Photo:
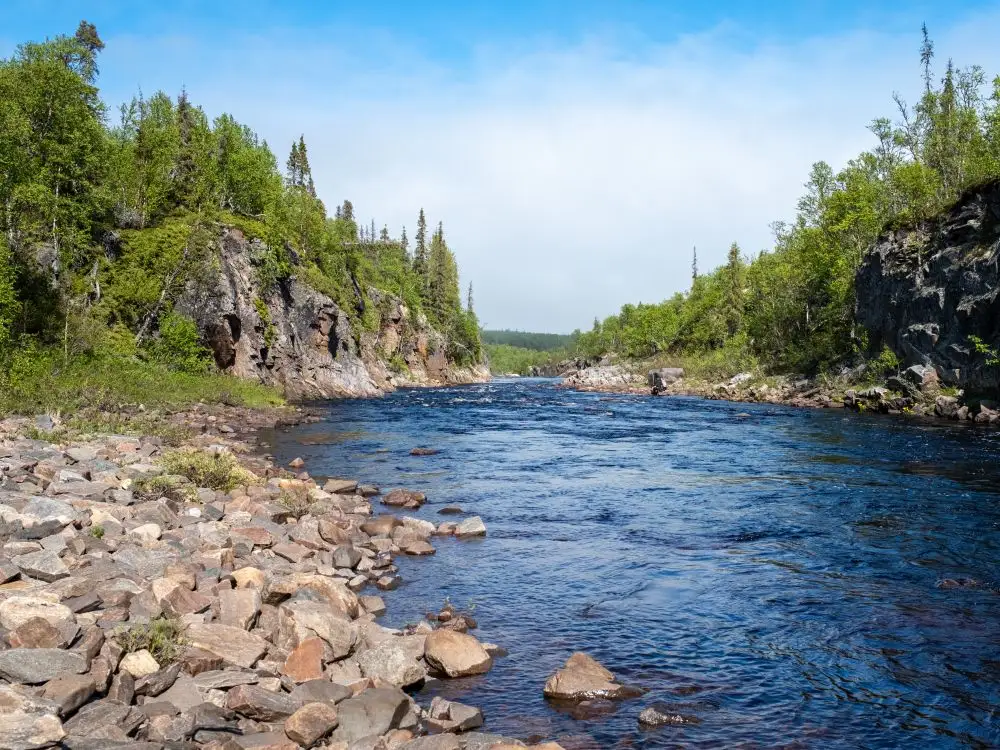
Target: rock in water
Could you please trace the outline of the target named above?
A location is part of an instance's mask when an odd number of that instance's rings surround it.
[[[473,516],[464,520],[457,525],[454,533],[457,538],[470,538],[474,537],[485,536],[487,532],[486,526],[479,516]]]
[[[549,698],[570,701],[580,701],[598,698],[613,699],[632,697],[642,692],[617,683],[613,674],[594,659],[585,653],[577,652],[570,657],[562,668],[556,671],[547,681],[544,688],[544,695]]]
[[[638,717],[639,724],[646,727],[656,727],[670,725],[699,724],[700,720],[696,717],[685,715],[678,712],[673,707],[666,704],[658,703],[643,710]]]
[[[486,673],[492,667],[492,658],[475,637],[447,629],[438,629],[428,635],[425,642],[425,652],[424,657],[429,666],[438,673],[453,678]]]

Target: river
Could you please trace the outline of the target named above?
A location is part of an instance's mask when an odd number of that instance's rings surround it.
[[[461,609],[474,608],[479,637],[510,649],[486,676],[431,684],[416,696],[423,705],[436,693],[483,708],[487,730],[523,738],[559,738],[567,748],[772,747],[874,748],[1000,746],[1000,535],[1000,433],[948,423],[675,397],[612,396],[562,391],[552,381],[524,379],[453,388],[400,391],[383,399],[324,403],[325,421],[275,433],[271,449],[282,463],[301,455],[314,476],[343,476],[424,491],[429,503],[413,515],[440,523],[439,508],[452,503],[483,518],[490,532],[480,542],[435,538],[436,556],[398,559],[405,585],[387,595],[387,626],[415,622],[448,599]],[[597,715],[579,718],[548,705],[541,693],[546,678],[575,650],[588,651],[625,682],[646,687],[649,694]],[[699,723],[642,731],[636,721],[641,707],[666,702]],[[409,456],[415,445],[441,449],[434,457]]]

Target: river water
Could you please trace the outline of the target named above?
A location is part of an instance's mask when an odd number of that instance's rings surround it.
[[[772,747],[875,748],[1000,746],[1000,478],[1000,433],[943,423],[684,398],[617,396],[568,392],[545,380],[503,380],[484,385],[398,392],[380,400],[329,402],[325,421],[274,434],[272,450],[283,463],[300,454],[314,476],[344,476],[427,492],[429,503],[414,515],[439,523],[441,506],[454,503],[484,519],[490,532],[483,541],[432,540],[439,552],[430,558],[399,558],[404,585],[387,596],[387,626],[415,622],[448,599],[459,608],[474,608],[480,637],[510,650],[486,676],[431,684],[416,696],[422,704],[436,693],[482,707],[487,730],[525,738],[559,738],[567,748]],[[588,651],[626,682],[648,687],[648,695],[581,719],[547,704],[541,693],[546,677],[575,650]],[[636,722],[640,709],[654,702],[668,703],[700,723],[642,731]],[[414,446],[438,447],[435,457],[410,457]]]

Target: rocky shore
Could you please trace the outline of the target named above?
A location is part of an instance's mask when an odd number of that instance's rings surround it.
[[[846,371],[836,378],[821,379],[790,376],[766,376],[756,373],[740,373],[719,383],[687,376],[679,367],[639,371],[632,366],[605,363],[563,373],[562,386],[582,391],[643,395],[694,396],[709,399],[751,403],[765,403],[806,408],[848,408],[858,411],[921,417],[933,417],[980,424],[991,424],[1000,421],[1000,403],[966,393],[962,390],[941,384],[934,367],[916,364],[888,378],[873,378],[860,371]]]
[[[384,493],[353,478],[311,478],[298,459],[284,469],[259,452],[254,430],[313,418],[301,408],[264,411],[204,406],[142,423],[157,427],[146,434],[91,434],[65,428],[48,417],[0,421],[0,747],[12,750],[46,748],[155,750],[205,748],[215,750],[324,748],[342,750],[500,750],[526,746],[520,740],[483,733],[480,710],[438,698],[421,706],[417,689],[427,681],[485,673],[504,651],[471,635],[476,620],[449,606],[402,630],[387,629],[376,622],[387,606],[382,595],[400,584],[395,555],[432,555],[435,536],[472,537],[487,533],[477,516],[435,524],[405,515],[376,514],[376,504],[399,510],[420,508],[424,495],[401,489]],[[553,700],[586,701],[599,697],[618,698],[634,695],[588,657],[576,654],[544,689]],[[559,750],[560,744],[548,743],[532,747]]]

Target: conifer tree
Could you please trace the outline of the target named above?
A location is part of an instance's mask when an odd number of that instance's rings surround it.
[[[698,276],[697,250],[695,245],[693,250],[692,271],[692,284],[697,280]]]
[[[408,261],[410,260],[409,253],[409,242],[405,226],[403,226],[401,232],[400,242],[399,242],[404,258]]]
[[[466,307],[466,311],[470,314],[474,313],[473,298],[473,286],[471,281],[468,286],[467,295]]]
[[[422,207],[418,215],[417,228],[415,239],[415,247],[413,263],[413,270],[417,277],[422,297],[427,298],[428,292],[428,252],[426,242],[426,218]]]
[[[386,225],[384,225],[380,233],[380,237],[379,238],[381,242],[390,242],[390,236]]]

